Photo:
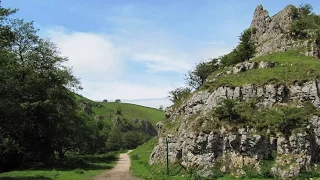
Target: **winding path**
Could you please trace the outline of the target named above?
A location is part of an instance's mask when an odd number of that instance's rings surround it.
[[[108,170],[93,179],[94,180],[141,180],[138,178],[136,178],[132,176],[129,170],[130,166],[130,159],[128,153],[132,152],[130,151],[127,153],[120,154],[119,160],[117,162],[116,166],[110,170]]]

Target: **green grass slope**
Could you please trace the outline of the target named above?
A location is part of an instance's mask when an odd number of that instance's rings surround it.
[[[121,110],[121,112],[122,116],[128,119],[132,119],[147,120],[155,127],[156,123],[165,119],[164,112],[164,111],[158,109],[137,105],[128,103],[104,102],[95,102],[84,97],[79,95],[76,95],[77,100],[80,101],[84,101],[92,104],[92,109],[94,113],[95,116],[100,116],[107,120],[111,120],[110,114],[115,114],[117,110]]]
[[[274,68],[256,69],[250,70],[242,73],[229,75],[218,78],[213,82],[208,82],[201,88],[202,90],[207,89],[213,90],[220,86],[226,85],[231,86],[241,86],[247,84],[252,84],[261,85],[269,83],[292,83],[297,81],[300,82],[308,81],[309,80],[320,77],[320,60],[313,57],[308,57],[303,55],[297,50],[291,50],[286,52],[280,52],[267,55],[256,58],[252,61],[260,62],[261,61],[266,61],[275,62],[276,64]],[[213,78],[215,74],[225,71],[229,70],[231,68],[225,68],[211,75],[210,78]]]
[[[118,159],[120,153],[114,152],[110,152],[106,154],[94,155],[84,155],[80,156],[68,155],[65,163],[57,163],[52,166],[41,166],[35,167],[31,169],[26,170],[22,169],[8,172],[0,173],[0,180],[86,180],[91,179],[96,176],[100,174],[104,171],[113,167]]]

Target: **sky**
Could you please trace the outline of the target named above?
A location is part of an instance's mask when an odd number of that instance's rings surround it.
[[[242,31],[250,26],[254,11],[257,5],[261,4],[272,15],[283,9],[287,4],[299,5],[303,3],[310,3],[315,13],[320,14],[320,0],[248,0],[244,1],[233,0],[128,0],[30,0],[2,0],[2,7],[18,8],[19,10],[15,17],[24,19],[28,21],[33,21],[35,26],[40,29],[38,34],[44,38],[50,38],[58,47],[63,55],[69,58],[68,66],[72,67],[75,75],[80,79],[83,90],[76,92],[88,98],[96,101],[121,99],[122,101],[158,108],[162,105],[166,107],[172,105],[168,98],[169,91],[186,85],[185,74],[198,63],[227,53],[238,44],[238,37]]]

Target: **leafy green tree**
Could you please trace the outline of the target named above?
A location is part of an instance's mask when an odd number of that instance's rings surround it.
[[[123,146],[127,149],[131,149],[135,148],[139,145],[141,144],[142,140],[141,136],[136,132],[128,132],[123,135]]]
[[[312,6],[309,4],[303,4],[299,6],[299,7],[294,13],[294,20],[289,28],[290,34],[293,38],[303,39],[311,37],[309,36],[313,37],[312,33],[309,32],[318,32],[320,28],[320,16],[312,12],[313,10]]]
[[[32,23],[21,20],[7,18],[15,10],[0,8],[0,34],[5,35],[0,37],[0,108],[0,155],[0,170],[6,168],[8,169],[16,167],[23,161],[41,161],[47,163],[51,163],[55,151],[62,155],[69,149],[80,151],[83,142],[90,142],[92,139],[86,139],[84,134],[89,135],[92,133],[93,126],[88,126],[78,113],[79,109],[72,90],[77,89],[79,82],[77,78],[73,76],[70,69],[66,68],[63,64],[68,59],[60,55],[58,49],[49,40],[45,40],[38,37]]]
[[[299,6],[298,10],[300,15],[305,17],[306,16],[310,15],[312,13],[313,9],[312,5],[307,3],[305,4],[303,4],[299,5]]]
[[[108,138],[106,144],[106,149],[109,151],[113,151],[121,149],[123,147],[122,143],[122,139],[121,132],[119,129],[120,128],[114,127],[110,133],[109,132]]]
[[[244,30],[239,38],[240,42],[239,46],[237,47],[238,53],[239,58],[243,61],[246,60],[250,60],[253,56],[254,58],[255,50],[255,45],[251,37],[252,33],[252,29],[249,28],[249,29]]]
[[[213,72],[219,69],[218,60],[219,59],[212,59],[208,62],[202,62],[196,65],[195,69],[193,71],[189,71],[187,75],[186,74],[186,79],[189,86],[195,89],[197,89],[204,84],[206,80],[212,72]]]
[[[230,66],[241,62],[243,61],[239,58],[238,54],[239,54],[237,49],[234,49],[229,53],[220,57],[220,63],[222,67],[225,67]]]
[[[254,41],[253,41],[251,36],[255,29],[247,29],[243,31],[239,37],[240,42],[239,45],[228,54],[224,55],[225,56],[220,57],[220,60],[221,66],[225,67],[226,66],[230,66],[244,61],[249,60],[253,57],[256,51],[256,49]]]
[[[168,96],[173,103],[175,103],[182,100],[188,96],[191,92],[191,89],[187,87],[179,87],[181,88],[177,88],[169,92],[170,95]]]

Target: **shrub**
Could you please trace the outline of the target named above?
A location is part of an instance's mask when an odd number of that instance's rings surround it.
[[[251,35],[256,33],[256,28],[251,28],[253,29],[247,29],[243,31],[239,37],[240,42],[239,45],[228,54],[224,55],[225,56],[220,57],[220,62],[222,67],[233,65],[250,59],[255,56],[254,55],[256,50],[256,47],[253,40],[252,39]]]
[[[181,88],[177,88],[169,92],[170,95],[168,96],[173,103],[175,103],[179,101],[181,101],[185,98],[189,96],[188,95],[191,93],[191,89],[187,87],[179,87]]]
[[[242,120],[241,116],[238,113],[236,107],[237,109],[237,102],[233,100],[229,99],[226,99],[220,102],[215,110],[215,112],[217,116],[220,120],[227,120],[232,123],[233,121],[233,123],[237,122],[241,122]]]
[[[204,84],[209,75],[215,71],[219,69],[218,60],[219,59],[212,59],[208,62],[202,62],[196,65],[196,67],[193,71],[189,71],[187,75],[186,73],[186,79],[189,86],[195,89],[197,89]]]
[[[311,30],[317,31],[320,27],[320,16],[313,13],[312,11],[313,9],[311,5],[309,4],[303,4],[299,6],[299,7],[293,14],[293,18],[294,20],[289,29],[292,36],[295,38],[303,39],[308,37],[308,31]]]

